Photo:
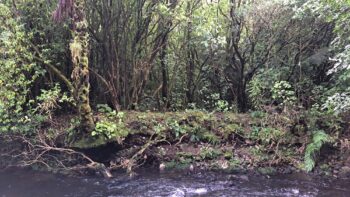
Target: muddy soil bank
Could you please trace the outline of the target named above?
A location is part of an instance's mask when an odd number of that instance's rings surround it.
[[[29,166],[33,168],[61,172],[77,171],[87,173],[93,171],[126,169],[130,173],[142,166],[157,168],[161,170],[176,169],[193,171],[207,170],[229,172],[253,172],[265,175],[280,173],[290,173],[304,171],[307,164],[305,155],[308,151],[308,147],[315,139],[307,116],[301,112],[277,113],[255,112],[243,114],[227,113],[211,113],[200,111],[172,112],[161,113],[128,111],[120,114],[97,113],[95,117],[100,126],[91,137],[95,141],[72,140],[70,131],[74,125],[71,121],[75,116],[61,116],[46,122],[36,133],[30,136],[22,135],[2,135],[1,146],[1,162],[2,167],[11,166]],[[311,156],[314,162],[312,173],[328,176],[339,177],[346,177],[350,175],[350,134],[344,123],[342,128],[340,123],[327,117],[323,117],[318,120],[318,126],[323,129],[328,138]],[[333,122],[333,124],[324,124],[323,118]]]

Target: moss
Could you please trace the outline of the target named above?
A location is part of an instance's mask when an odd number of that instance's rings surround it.
[[[206,159],[210,160],[215,159],[222,155],[222,151],[220,149],[216,149],[211,147],[204,147],[202,148],[201,149],[201,150],[199,154],[202,159]]]
[[[242,162],[237,158],[234,157],[229,160],[229,165],[231,169],[236,169],[241,166],[241,164]]]
[[[84,1],[78,0],[74,2],[74,7],[77,13],[76,15],[80,17],[74,17],[74,27],[72,32],[73,39],[70,45],[71,52],[71,56],[73,63],[73,71],[72,76],[74,87],[74,98],[77,105],[78,110],[80,117],[80,129],[84,136],[89,133],[94,129],[94,125],[93,116],[89,101],[89,90],[90,86],[89,81],[89,64],[88,59],[89,41],[88,24],[85,17],[85,11],[84,9],[85,5]]]
[[[179,164],[187,166],[189,166],[189,164],[193,163],[195,159],[195,155],[194,155],[191,153],[182,152],[178,152],[177,154],[176,152],[176,160],[178,163]]]
[[[194,155],[192,153],[184,152],[177,152],[176,155],[177,157],[190,158],[194,158]]]
[[[173,169],[177,166],[177,162],[173,160],[172,161],[166,162],[165,163],[165,168],[168,169]]]
[[[202,135],[201,138],[202,140],[214,145],[219,144],[221,141],[219,137],[213,133],[209,131],[205,131]]]
[[[260,167],[262,168],[258,168],[258,172],[264,175],[273,175],[277,173],[277,170],[275,168],[271,167]]]
[[[267,151],[264,146],[260,145],[258,146],[250,147],[248,148],[249,152],[248,154],[252,159],[253,160],[249,162],[254,162],[255,165],[258,165],[258,163],[269,160],[269,154],[268,156]]]
[[[257,119],[261,119],[266,117],[266,113],[262,111],[254,111],[250,113],[250,116],[253,118]]]
[[[110,142],[109,140],[102,136],[90,137],[90,136],[88,137],[84,137],[78,140],[71,143],[70,146],[70,147],[84,149],[95,148],[106,144]]]
[[[233,158],[233,153],[230,151],[226,151],[226,153],[225,151],[223,155],[225,159],[229,160]]]
[[[330,170],[330,166],[327,164],[322,164],[321,166],[320,164],[320,169],[325,172],[328,172]]]
[[[242,134],[244,129],[243,130],[242,126],[236,123],[230,123],[228,124],[222,124],[219,128],[219,130],[221,134],[224,137],[222,138],[226,140],[228,139],[230,135],[235,133],[238,134]]]
[[[165,168],[171,170],[171,169],[180,170],[189,169],[189,168],[191,164],[191,162],[181,162],[173,160],[172,161],[166,162],[165,163]]]

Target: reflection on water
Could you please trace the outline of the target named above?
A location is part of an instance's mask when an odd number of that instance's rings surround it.
[[[43,173],[21,170],[10,170],[12,171],[0,172],[0,197],[81,197],[100,197],[149,196],[153,197],[160,196],[171,196],[175,197],[190,196],[333,196],[349,196],[350,192],[350,180],[324,180],[302,174],[284,175],[273,176],[269,179],[262,177],[248,177],[244,175],[232,175],[212,172],[191,174],[172,172],[168,172],[160,173],[155,170],[145,170],[138,173],[138,176],[131,178],[124,174],[116,174],[114,179],[90,178],[73,178]]]

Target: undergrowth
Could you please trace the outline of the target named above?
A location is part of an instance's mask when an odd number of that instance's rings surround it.
[[[314,168],[316,164],[316,156],[319,152],[322,146],[328,142],[330,142],[330,136],[327,134],[322,130],[318,130],[313,133],[313,134],[311,143],[308,144],[305,151],[304,160],[304,169],[308,172],[312,171]]]

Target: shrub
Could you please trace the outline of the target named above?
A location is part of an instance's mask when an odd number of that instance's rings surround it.
[[[124,112],[117,112],[106,105],[98,105],[98,111],[103,114],[100,120],[96,123],[95,130],[90,134],[95,137],[99,136],[103,136],[108,140],[116,139],[118,143],[122,143],[123,139],[129,134],[129,130],[126,126],[123,120],[124,116]]]
[[[1,56],[0,61],[0,132],[16,132],[25,130],[31,121],[30,117],[33,115],[27,114],[30,108],[28,100],[28,94],[33,83],[43,72],[38,65],[35,64],[33,54],[30,50],[29,44],[27,40],[32,36],[25,33],[23,26],[19,23],[17,19],[13,18],[10,9],[4,4],[0,2],[0,52]]]

